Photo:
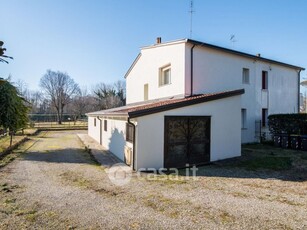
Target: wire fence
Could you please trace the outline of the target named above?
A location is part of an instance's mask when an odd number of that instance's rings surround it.
[[[87,120],[86,116],[82,116],[78,118],[75,115],[71,114],[63,114],[62,120],[61,124],[59,124],[57,115],[55,114],[29,114],[30,126],[30,127],[37,128],[76,128],[78,127],[83,128],[87,127]]]
[[[86,128],[87,126],[87,121],[82,120],[78,120],[76,121],[71,121],[63,122],[60,124],[57,123],[59,122],[38,122],[32,121],[30,125],[30,127],[35,128]]]
[[[29,117],[29,121],[28,128],[49,129],[86,129],[87,127],[87,120],[86,116],[82,116],[76,120],[76,116],[75,116],[71,114],[64,114],[63,117],[61,124],[58,123],[57,115],[55,114],[29,114],[28,117]],[[4,137],[8,135],[9,135],[9,130],[4,128],[0,126],[0,138]],[[19,132],[23,130],[21,130],[16,131]]]

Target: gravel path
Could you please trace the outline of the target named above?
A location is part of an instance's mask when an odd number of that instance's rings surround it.
[[[254,176],[243,178],[214,176],[228,173],[226,169],[214,166],[208,166],[203,172],[205,176],[200,176],[195,180],[175,180],[160,176],[153,180],[147,179],[147,173],[138,178],[135,172],[129,184],[119,187],[111,183],[103,166],[98,166],[84,150],[83,146],[77,135],[81,131],[59,131],[42,133],[21,148],[27,149],[25,154],[0,170],[0,229],[122,229],[258,229],[307,229],[307,182],[284,181],[276,179],[261,179]]]

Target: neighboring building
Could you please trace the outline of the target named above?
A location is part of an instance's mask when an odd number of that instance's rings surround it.
[[[261,130],[265,130],[267,125],[267,116],[272,113],[290,113],[297,112],[299,108],[299,80],[300,72],[303,68],[247,54],[188,39],[164,43],[158,38],[157,44],[142,48],[140,53],[126,74],[127,106],[114,109],[89,113],[89,134],[118,157],[136,169],[144,168],[183,167],[187,164],[200,164],[222,159],[239,156],[241,151],[241,143],[259,141]]]

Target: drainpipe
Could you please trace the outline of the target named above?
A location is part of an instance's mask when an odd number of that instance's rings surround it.
[[[135,170],[135,134],[136,128],[135,124],[131,122],[129,116],[128,118],[128,124],[131,124],[133,127],[133,141],[132,145],[133,143],[132,151],[133,149],[133,153],[132,156],[133,154],[132,165],[132,169]]]
[[[300,78],[301,68],[298,72],[298,113],[300,113]]]
[[[195,48],[195,44],[194,44],[191,49],[191,69],[190,76],[191,80],[190,78],[191,85],[190,92],[190,96],[193,96],[193,49]]]
[[[102,145],[102,118],[101,120],[99,116],[97,116],[97,118],[100,122],[100,145]]]

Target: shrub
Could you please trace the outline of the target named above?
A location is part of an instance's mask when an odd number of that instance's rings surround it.
[[[268,118],[268,123],[270,132],[273,134],[278,134],[282,133],[291,134],[307,134],[307,114],[273,114],[275,115],[270,115]]]

